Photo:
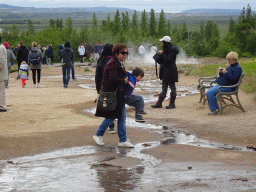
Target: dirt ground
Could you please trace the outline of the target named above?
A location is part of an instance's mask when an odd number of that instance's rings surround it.
[[[88,80],[83,79],[71,80],[68,89],[63,89],[62,78],[44,78],[47,76],[61,76],[61,68],[54,66],[43,66],[42,71],[41,88],[33,88],[32,80],[30,75],[26,88],[21,88],[21,80],[15,80],[17,73],[11,73],[10,78],[9,89],[6,89],[6,100],[8,112],[0,114],[0,159],[7,160],[11,158],[47,152],[58,149],[76,146],[91,145],[96,145],[92,137],[101,123],[102,119],[80,112],[84,109],[95,106],[94,100],[98,97],[96,90],[80,88],[76,85],[86,83]],[[197,137],[226,144],[245,146],[251,146],[256,145],[256,103],[254,99],[255,95],[245,93],[240,88],[239,95],[240,100],[246,112],[245,113],[233,107],[225,108],[223,115],[213,116],[206,115],[209,111],[208,105],[203,106],[199,102],[199,94],[195,94],[184,97],[178,97],[176,100],[176,108],[171,110],[164,109],[168,104],[168,99],[163,102],[163,108],[159,109],[152,109],[149,104],[145,104],[145,110],[148,114],[143,117],[147,120],[156,123],[170,122],[175,126],[188,132],[196,135]],[[164,162],[221,162],[230,165],[255,167],[256,163],[256,152],[248,152],[201,148],[190,146],[173,144],[175,145],[165,145],[143,151],[160,159]],[[162,140],[161,136],[154,132],[138,129],[131,129],[127,127],[127,134],[133,144],[144,142]],[[179,81],[176,86],[197,86],[197,77],[179,74]],[[118,135],[105,134],[104,139],[105,144],[110,145],[117,145],[118,141]],[[95,74],[95,68],[91,66],[89,72],[84,72],[84,68],[77,66],[75,68],[77,75],[91,74]],[[153,74],[149,76],[145,76],[144,80],[155,79],[154,70],[145,67],[146,73]],[[127,115],[133,117],[135,112],[128,110]],[[137,94],[145,94],[143,91]]]

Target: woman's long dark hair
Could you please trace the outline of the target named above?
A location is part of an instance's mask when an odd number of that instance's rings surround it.
[[[100,60],[104,58],[105,57],[109,56],[113,56],[112,50],[113,46],[113,44],[109,44],[107,43],[103,48],[103,50],[100,58],[98,59]]]
[[[169,49],[172,45],[172,43],[170,42],[163,41],[163,52],[165,52],[165,53],[169,51]]]

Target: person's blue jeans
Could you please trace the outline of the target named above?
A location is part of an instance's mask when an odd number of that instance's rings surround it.
[[[68,84],[70,79],[70,69],[72,68],[68,68],[62,67],[63,77],[63,83],[65,88],[68,88]]]
[[[209,106],[211,111],[218,109],[219,109],[219,106],[217,102],[216,96],[218,93],[218,87],[221,85],[215,85],[215,86],[209,89],[206,93],[207,98]],[[231,92],[234,91],[230,88],[221,88],[220,91],[223,92]]]
[[[127,105],[135,107],[135,118],[138,118],[139,116],[138,112],[140,111],[144,111],[144,100],[142,96],[140,95],[131,95],[130,97],[125,100],[125,102]]]
[[[72,73],[72,79],[75,79],[75,74],[74,63],[71,67]]]
[[[124,103],[122,110],[121,118],[119,120],[118,118],[117,126],[118,132],[118,136],[120,141],[123,142],[127,141],[126,132],[126,110],[125,105]],[[103,136],[105,132],[106,129],[113,123],[115,119],[109,119],[105,118],[99,127],[97,132],[96,135],[99,136]]]

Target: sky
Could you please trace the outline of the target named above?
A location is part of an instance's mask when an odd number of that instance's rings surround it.
[[[148,13],[152,8],[156,12],[161,12],[162,8],[165,13],[178,13],[185,10],[194,9],[242,9],[243,7],[247,8],[248,3],[254,12],[256,9],[256,0],[214,0],[216,1],[210,0],[0,0],[0,4],[6,4],[14,6],[28,7],[45,8],[73,7],[79,8],[86,7],[100,7],[98,6],[109,7],[126,8],[133,9],[138,11],[142,11],[145,9]]]

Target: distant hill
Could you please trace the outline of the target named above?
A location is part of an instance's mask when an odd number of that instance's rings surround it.
[[[4,4],[0,4],[0,11],[13,12],[18,13],[30,11],[28,12],[35,12],[39,13],[43,12],[58,13],[65,11],[66,12],[95,12],[93,13],[100,12],[114,12],[118,9],[120,12],[124,12],[126,11],[130,12],[135,10],[126,8],[108,7],[92,7],[74,8],[65,7],[55,8],[41,8],[29,7],[25,7],[13,6]]]
[[[191,10],[187,10],[180,12],[183,14],[193,14],[193,15],[197,14],[204,15],[216,15],[214,16],[219,15],[223,16],[234,15],[240,15],[240,14],[242,10],[240,9],[189,9]]]

